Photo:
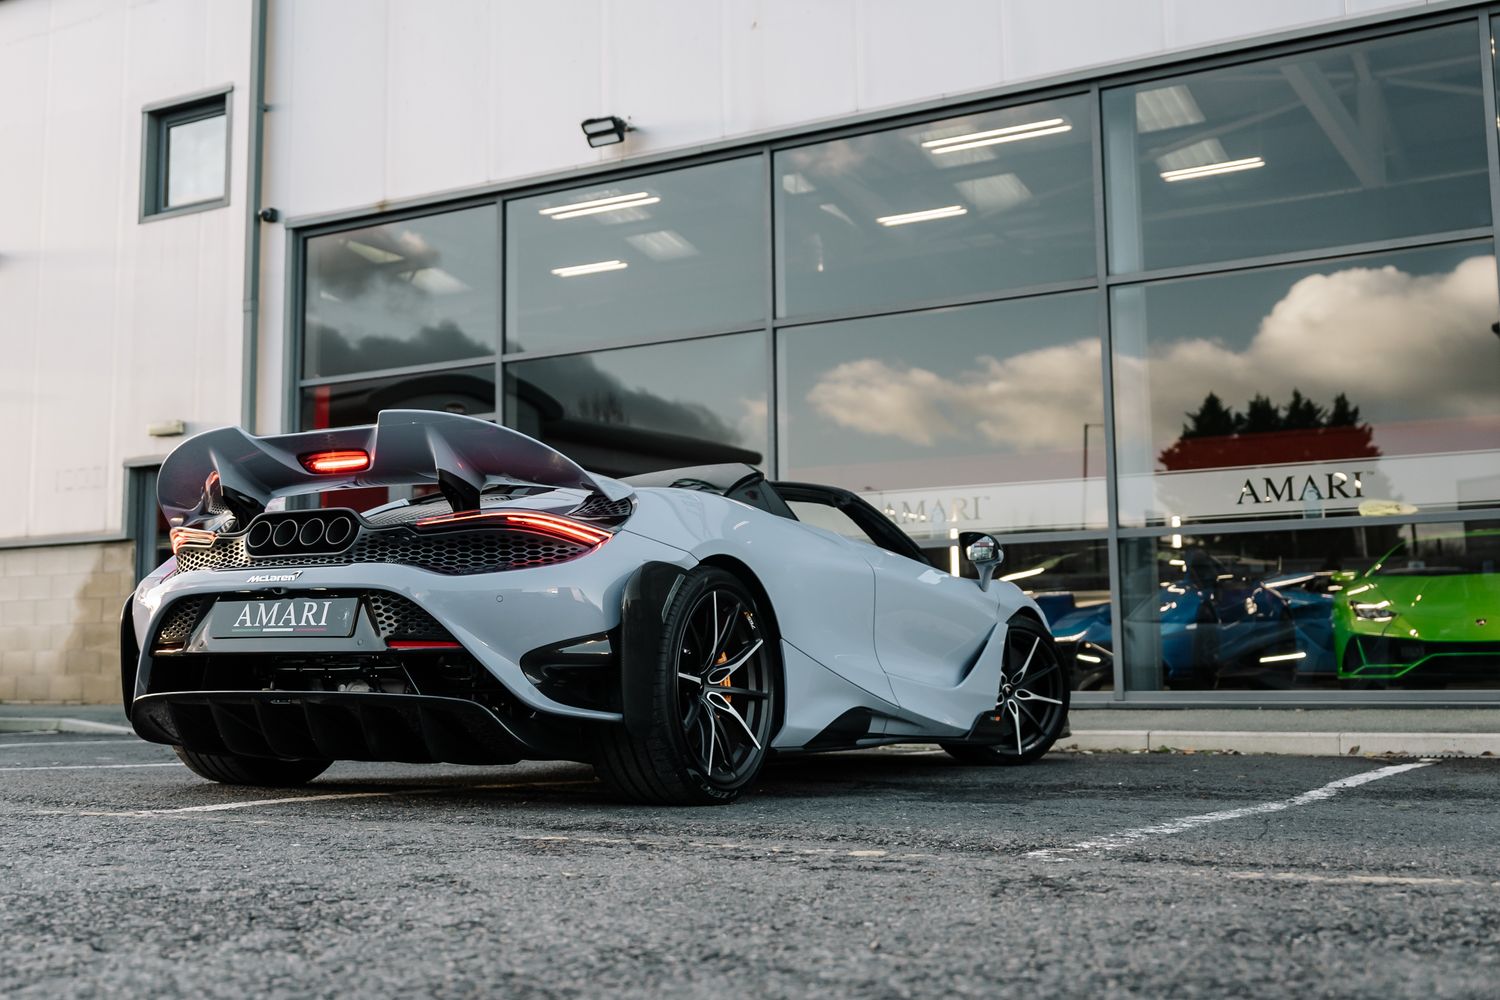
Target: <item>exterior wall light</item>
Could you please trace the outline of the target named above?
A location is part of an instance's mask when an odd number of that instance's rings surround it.
[[[616,116],[607,116],[583,120],[580,126],[590,147],[595,148],[622,142],[626,132],[634,130],[626,121]]]

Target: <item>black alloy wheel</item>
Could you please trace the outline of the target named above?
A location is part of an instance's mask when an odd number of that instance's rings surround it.
[[[984,743],[946,743],[940,745],[952,756],[967,763],[1011,765],[1031,763],[1044,755],[1064,731],[1070,702],[1069,673],[1046,629],[1029,618],[1019,618],[1008,626],[999,690]]]
[[[772,685],[769,658],[751,601],[732,587],[713,587],[698,597],[686,616],[684,634],[677,652],[678,705],[683,736],[693,764],[707,781],[720,788],[738,788],[755,775],[760,768],[770,736]]]
[[[780,685],[779,642],[751,590],[737,577],[716,567],[700,567],[687,574],[664,613],[662,639],[650,685],[651,720],[636,733],[620,725],[602,733],[594,762],[601,778],[631,799],[667,804],[714,804],[732,802],[758,775],[766,759],[776,723]]]

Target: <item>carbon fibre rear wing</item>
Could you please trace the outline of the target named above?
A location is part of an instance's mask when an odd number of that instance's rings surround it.
[[[425,410],[381,410],[375,424],[258,438],[235,426],[201,433],[180,444],[165,460],[158,475],[157,498],[170,526],[196,526],[228,511],[243,525],[273,499],[342,488],[405,485],[436,485],[456,510],[477,509],[481,492],[491,485],[529,484],[581,489],[616,501],[632,494],[630,486],[604,477],[594,477],[556,450],[522,433],[475,418]],[[356,459],[348,471],[314,472],[309,457],[330,452],[364,453],[368,462]]]

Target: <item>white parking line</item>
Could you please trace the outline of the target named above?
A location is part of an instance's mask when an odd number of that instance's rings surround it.
[[[112,739],[66,740],[47,739],[25,743],[0,743],[0,749],[9,748],[36,748],[40,747],[53,748],[98,744],[135,745],[144,741],[120,738]],[[59,735],[55,733],[42,733],[37,735],[52,737]]]
[[[78,814],[89,816],[110,816],[143,817],[147,816],[225,811],[295,802],[305,802],[393,796],[401,792],[372,792],[333,793],[308,796],[295,796],[199,805],[166,809],[111,811],[85,811]]]
[[[392,797],[411,795],[431,795],[449,792],[534,788],[538,789],[572,785],[595,784],[595,778],[565,781],[520,782],[414,788],[380,791],[333,793],[238,801],[161,809],[106,811],[82,811],[76,814],[81,816],[144,817],[219,812],[296,803],[350,799]],[[140,765],[145,766],[182,766],[174,765]]]
[[[0,772],[17,771],[114,769],[161,767],[181,767],[181,763],[175,762],[161,763],[113,764],[63,765],[28,766],[0,767]]]
[[[1173,835],[1203,826],[1263,814],[1278,812],[1331,798],[1343,790],[1430,765],[1433,761],[1388,766],[1337,780],[1289,799],[1186,817],[1150,826],[1127,830],[1060,848],[1043,849],[1027,852],[1024,857],[1043,860],[1065,859],[1077,853],[1112,851],[1158,837]]]

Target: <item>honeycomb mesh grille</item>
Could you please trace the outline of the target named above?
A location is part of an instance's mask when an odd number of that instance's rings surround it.
[[[573,511],[571,516],[596,520],[614,522],[624,519],[632,512],[633,502],[629,496],[612,502],[601,495],[595,495]]]
[[[421,535],[399,531],[364,532],[346,552],[329,555],[294,555],[252,558],[246,550],[243,537],[221,538],[208,548],[182,548],[177,555],[179,571],[346,565],[358,563],[389,563],[407,565],[447,575],[464,575],[552,565],[585,553],[590,547],[579,543],[525,532],[490,530]]]
[[[377,630],[385,640],[451,640],[451,635],[428,613],[410,600],[395,594],[380,592],[369,592],[366,596],[366,602]]]
[[[208,597],[188,597],[173,604],[164,619],[163,624],[157,635],[158,644],[175,645],[185,643],[201,619],[212,598]]]
[[[268,557],[251,557],[247,550],[244,536],[218,539],[212,546],[203,548],[183,547],[177,554],[178,571],[233,569],[259,567],[345,565],[351,561],[349,552],[325,555],[292,555]]]

